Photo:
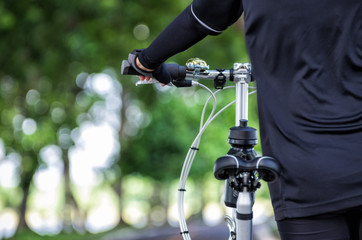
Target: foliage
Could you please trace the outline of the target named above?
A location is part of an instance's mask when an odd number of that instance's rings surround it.
[[[19,169],[20,180],[19,187],[23,193],[23,201],[15,204],[19,208],[26,208],[27,194],[34,175],[40,167],[45,164],[39,155],[42,148],[52,144],[59,146],[63,151],[65,178],[69,178],[68,150],[74,143],[70,133],[82,123],[79,116],[88,112],[94,102],[100,100],[93,96],[86,96],[78,85],[90,74],[109,68],[118,70],[121,62],[133,49],[147,47],[167,24],[191,2],[187,0],[166,1],[132,0],[105,0],[99,1],[79,0],[75,1],[65,0],[42,1],[38,0],[5,0],[0,2],[0,111],[0,135],[5,147],[4,157],[17,152],[21,157],[21,165]],[[117,176],[112,181],[120,181],[123,175],[136,173],[164,182],[171,181],[179,175],[183,159],[198,129],[199,115],[202,109],[199,99],[205,100],[205,96],[196,89],[183,89],[171,90],[134,87],[135,77],[119,77],[122,87],[122,124],[120,132],[121,152],[112,169],[105,169],[105,175],[112,170]],[[212,68],[231,68],[233,62],[248,62],[240,24],[236,24],[219,36],[209,37],[185,52],[173,57],[168,61],[183,63],[190,57],[200,57],[208,61]],[[233,111],[228,110],[213,123],[202,140],[200,153],[190,176],[198,179],[211,171],[215,157],[226,152],[229,147],[227,143],[227,129],[234,124]],[[129,112],[136,107],[143,115],[136,125]],[[255,99],[251,109],[252,126],[256,127]],[[232,99],[233,94],[225,93],[221,105],[226,103]],[[79,104],[79,99],[86,97],[86,105]],[[69,188],[65,194],[71,198]]]
[[[89,234],[83,233],[85,234],[77,233],[66,233],[55,235],[40,235],[28,230],[21,230],[13,237],[9,239],[14,240],[94,240],[99,239],[108,233],[92,234],[87,233]]]

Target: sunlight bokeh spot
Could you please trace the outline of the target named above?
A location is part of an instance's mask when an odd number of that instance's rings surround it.
[[[31,229],[39,234],[45,235],[46,234],[55,235],[59,233],[62,229],[62,223],[58,216],[54,213],[55,212],[45,211],[41,212],[32,210],[27,213],[26,217],[27,221],[28,224]]]
[[[90,210],[87,215],[87,219],[85,223],[87,228],[90,232],[95,233],[109,230],[113,228],[118,224],[120,217],[119,212],[115,205],[107,195],[102,195],[104,196],[101,196],[99,201],[96,207]]]
[[[7,238],[13,236],[16,230],[16,227],[19,221],[17,213],[14,210],[10,209],[3,209],[1,210],[0,219],[0,239]]]
[[[147,25],[143,24],[138,24],[140,25],[135,26],[133,30],[134,37],[138,40],[142,40],[141,41],[145,40],[149,37],[150,33],[150,31]]]
[[[50,166],[48,167],[39,169],[34,176],[34,182],[38,189],[42,191],[52,190],[52,189],[60,187],[59,186],[60,182],[62,178],[62,169],[61,169],[56,166]]]
[[[19,114],[18,114],[14,116],[13,119],[12,124],[13,122],[13,127],[15,131],[21,131],[22,129],[22,125],[25,118],[23,115]]]
[[[136,228],[142,228],[146,226],[148,222],[148,220],[147,216],[149,207],[147,203],[143,202],[131,202],[123,209],[122,214],[122,218],[126,223],[131,225]]]
[[[150,217],[151,223],[156,226],[161,226],[166,223],[167,217],[166,211],[164,207],[160,206],[156,206],[151,210]]]
[[[5,148],[4,142],[0,137],[0,160],[4,159],[5,157],[6,152],[4,151],[6,151]]]
[[[111,92],[113,87],[113,82],[112,84],[113,79],[108,74],[100,73],[101,74],[96,74],[90,79],[91,81],[91,86],[93,90],[97,93],[102,96],[105,96]]]
[[[62,158],[61,160],[62,154],[61,150],[58,146],[54,145],[49,145],[41,149],[40,155],[43,161],[49,165],[63,165]]]
[[[224,216],[224,212],[222,206],[221,208],[220,204],[214,203],[208,203],[204,208],[202,214],[203,212],[203,220],[206,225],[211,226],[215,226],[219,224],[222,220]]]
[[[11,160],[11,158],[8,158],[0,162],[0,185],[5,188],[12,188],[17,186],[19,182],[19,177],[17,173],[20,162],[20,160],[18,161],[14,160],[16,161]]]
[[[83,88],[86,82],[89,75],[87,73],[83,72],[81,73],[79,73],[76,78],[76,83],[78,87]]]
[[[33,89],[31,89],[31,91],[30,89],[26,95],[26,100],[27,104],[31,105],[35,105],[40,99],[40,95],[38,91]]]
[[[24,120],[22,124],[22,129],[25,135],[30,135],[34,134],[37,129],[37,123],[35,122],[36,121],[30,118],[28,118]]]
[[[52,120],[56,123],[61,123],[65,120],[66,116],[66,113],[64,109],[60,107],[56,107],[52,109],[51,114]]]

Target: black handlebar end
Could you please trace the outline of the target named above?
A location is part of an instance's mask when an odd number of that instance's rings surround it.
[[[190,80],[185,80],[186,76],[186,68],[185,66],[181,66],[177,64],[165,64],[164,66],[170,74],[172,81],[173,85],[177,87],[191,87],[192,85],[192,81]],[[121,75],[142,75],[137,71],[136,71],[132,65],[129,60],[124,60],[122,61],[121,70]]]
[[[122,63],[121,70],[121,74],[124,75],[140,75],[131,65],[128,60],[123,60]]]
[[[165,64],[165,66],[167,70],[170,74],[172,79],[178,81],[184,81],[186,77],[186,68],[185,66],[181,66],[177,64]]]

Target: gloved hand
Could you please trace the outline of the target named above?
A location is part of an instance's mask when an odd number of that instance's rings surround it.
[[[137,72],[141,74],[140,75],[153,78],[160,82],[164,84],[166,84],[170,83],[172,79],[170,75],[170,74],[165,67],[164,63],[163,63],[152,71],[146,71],[139,68],[136,63],[136,60],[138,56],[143,50],[144,49],[138,49],[129,54],[128,61]]]

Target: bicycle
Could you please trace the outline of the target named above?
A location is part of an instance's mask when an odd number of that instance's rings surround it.
[[[280,168],[278,161],[271,157],[265,156],[257,156],[254,147],[257,143],[257,129],[248,126],[248,105],[249,83],[253,81],[251,66],[249,63],[235,63],[232,69],[227,70],[223,69],[209,70],[209,66],[203,60],[195,58],[188,61],[184,67],[176,64],[164,64],[170,73],[172,80],[169,86],[183,87],[201,86],[210,92],[211,96],[207,101],[203,110],[201,121],[200,130],[189,150],[184,163],[179,181],[178,198],[180,233],[184,240],[191,240],[190,234],[188,230],[185,218],[183,205],[186,180],[197,151],[201,136],[211,122],[225,109],[235,103],[235,116],[236,126],[230,128],[229,133],[228,141],[231,146],[227,154],[218,158],[215,162],[213,171],[216,179],[225,181],[225,193],[224,200],[225,206],[233,209],[233,216],[225,216],[224,219],[229,229],[229,240],[252,240],[253,236],[252,231],[252,221],[253,217],[252,208],[254,202],[256,190],[261,187],[260,180],[261,179],[267,182],[274,182],[279,178]],[[235,101],[231,102],[215,114],[214,114],[216,102],[215,93],[224,89],[226,81],[235,82],[236,94]],[[136,55],[130,54],[128,60],[123,60],[121,72],[122,75],[139,75],[139,73],[133,69],[130,63],[135,59]],[[213,108],[208,119],[203,124],[205,109],[212,96],[214,103]],[[195,80],[208,79],[214,81],[214,88],[218,90],[214,93],[204,85]],[[151,80],[148,82],[138,82],[136,85],[160,83],[156,80]]]

